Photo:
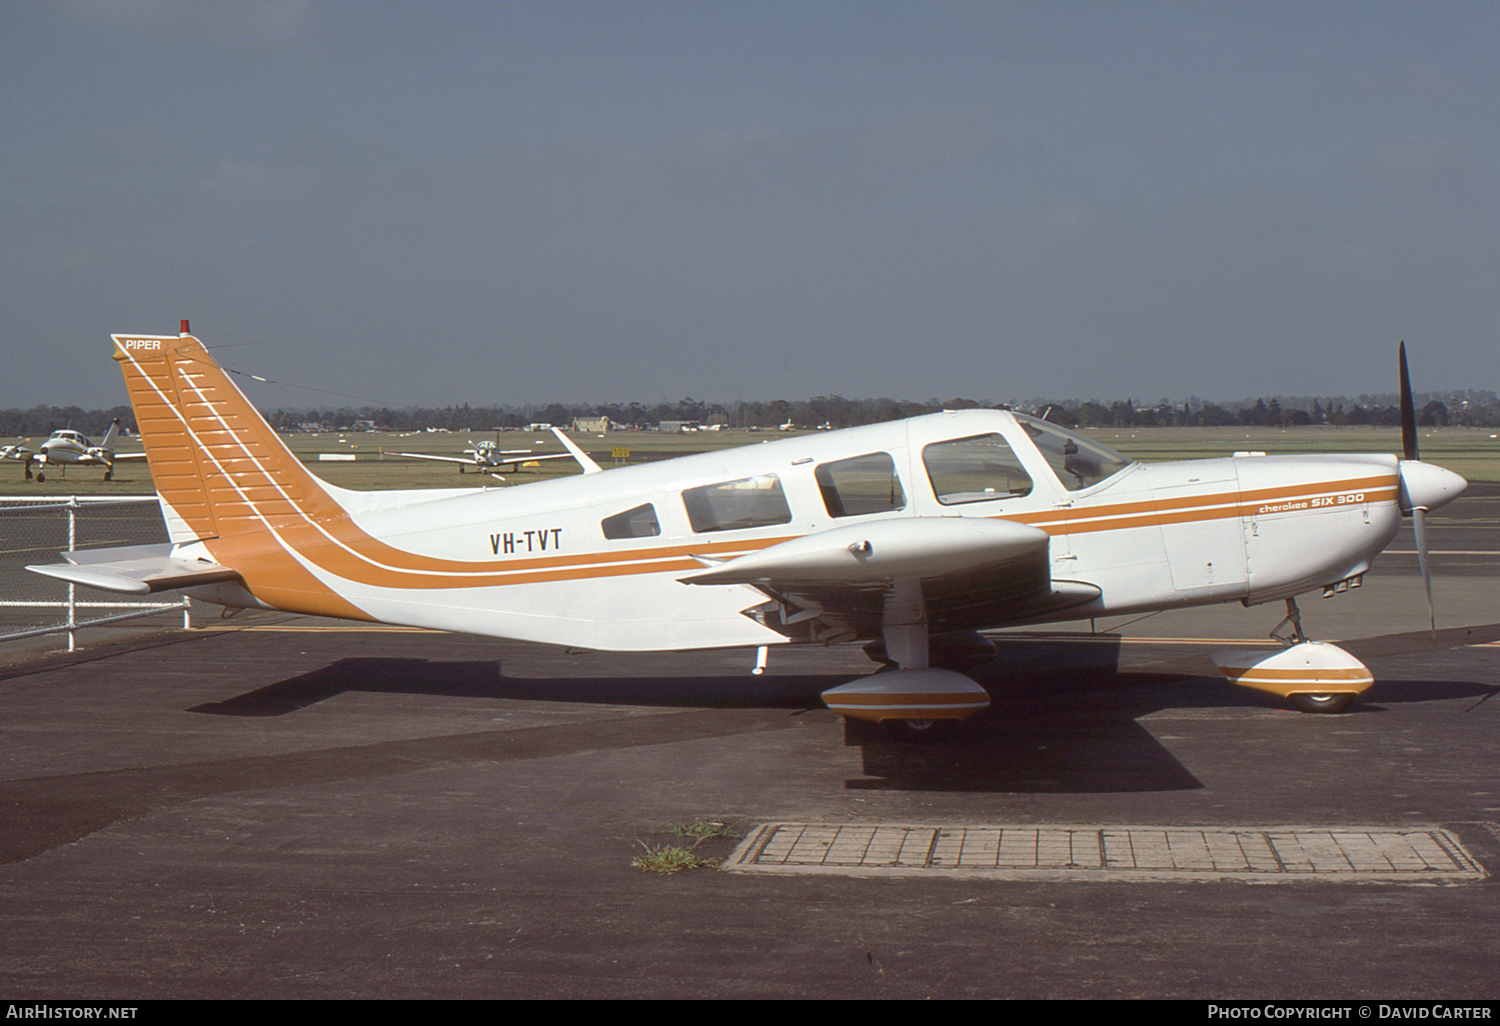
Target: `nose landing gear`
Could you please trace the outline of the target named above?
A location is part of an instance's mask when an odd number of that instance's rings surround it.
[[[1356,697],[1373,683],[1373,676],[1363,663],[1336,645],[1309,640],[1302,628],[1299,610],[1294,598],[1287,598],[1287,614],[1269,634],[1285,646],[1277,650],[1223,651],[1214,654],[1213,659],[1220,671],[1232,683],[1284,697],[1298,710],[1307,713],[1338,713],[1348,709]],[[1290,630],[1285,636],[1276,633],[1289,623]]]

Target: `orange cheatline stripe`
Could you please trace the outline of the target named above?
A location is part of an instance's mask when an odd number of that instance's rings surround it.
[[[1252,680],[1265,682],[1288,681],[1300,682],[1304,681],[1315,682],[1320,680],[1363,681],[1374,680],[1369,671],[1355,668],[1334,669],[1309,667],[1300,669],[1248,668],[1224,667],[1218,667],[1225,676],[1237,681]]]
[[[1016,514],[1005,518],[1036,526],[1055,534],[1086,533],[1257,515],[1261,506],[1357,492],[1365,492],[1364,505],[1395,500],[1397,494],[1395,474],[1254,490],[1243,494],[1233,491],[1155,501],[1146,500]]]
[[[383,583],[372,578],[371,570],[406,571],[386,578],[382,586],[439,588],[482,586],[697,569],[697,564],[680,561],[682,557],[694,554],[737,553],[759,550],[799,536],[779,536],[748,541],[692,543],[609,552],[598,552],[514,561],[468,562],[425,557],[384,546],[345,520],[340,523],[356,556],[366,559],[377,558],[369,543],[380,546],[382,563],[387,552],[396,556],[383,568],[375,568],[325,548],[317,564],[332,572],[368,583]],[[1027,522],[1058,534],[1117,530],[1238,517],[1247,507],[1217,504],[1165,514],[1119,517],[1114,510],[1149,508],[1150,503],[1123,503],[1095,510],[1080,510],[1098,522],[1061,524],[1045,523],[1051,514],[1023,514],[1003,519]],[[1382,479],[1359,479],[1293,488],[1275,495],[1279,501],[1293,501],[1299,497],[1340,494],[1361,487],[1368,492]],[[431,578],[433,572],[459,574],[463,579]],[[1394,499],[1394,486],[1387,497]],[[610,567],[611,563],[628,565]]]

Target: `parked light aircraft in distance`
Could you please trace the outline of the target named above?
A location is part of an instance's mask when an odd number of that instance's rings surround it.
[[[34,454],[22,449],[13,457],[8,450],[4,455],[10,458],[25,459],[25,480],[33,479],[33,467],[37,467],[34,477],[39,482],[45,482],[45,468],[50,465],[58,465],[64,473],[69,465],[100,466],[105,468],[104,481],[112,480],[115,463],[122,461],[147,460],[146,453],[115,453],[114,445],[120,426],[115,419],[97,447],[80,431],[69,429],[55,430]]]
[[[549,460],[574,458],[571,453],[535,454],[529,449],[500,449],[497,443],[489,440],[481,440],[477,443],[472,440],[462,456],[448,456],[433,454],[401,452],[389,452],[384,455],[445,462],[457,464],[461,474],[470,466],[497,479],[504,480],[499,472],[507,467],[518,467],[524,464]]]
[[[1408,514],[1413,514],[1424,576],[1429,574],[1422,514],[1456,497],[1467,484],[1460,476],[1418,460],[1404,350],[1401,354],[1405,459],[1387,455],[1231,457],[1144,465],[1047,421],[1001,410],[946,412],[493,490],[353,492],[319,481],[292,455],[183,322],[180,336],[114,335],[113,341],[150,460],[170,538],[169,544],[63,553],[66,563],[28,569],[73,582],[131,594],[173,589],[218,604],[435,628],[599,650],[761,649],[788,643],[870,642],[890,668],[823,692],[824,703],[844,716],[922,725],[969,716],[990,703],[984,688],[941,662],[977,630],[1220,603],[1285,601],[1293,630],[1284,647],[1219,661],[1230,680],[1288,697],[1306,711],[1339,711],[1373,680],[1351,654],[1303,636],[1294,597],[1317,588],[1330,595],[1357,585]]]

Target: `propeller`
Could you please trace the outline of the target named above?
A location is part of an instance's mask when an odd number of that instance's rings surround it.
[[[1436,643],[1435,612],[1424,517],[1429,508],[1421,503],[1420,488],[1413,486],[1420,475],[1416,468],[1425,466],[1420,463],[1419,444],[1416,427],[1413,395],[1410,382],[1404,339],[1399,346],[1400,408],[1404,461],[1400,468],[1401,488],[1401,505],[1411,514],[1420,570],[1426,590],[1432,636]]]
[[[1406,352],[1403,339],[1399,344],[1400,410],[1404,458],[1408,460],[1419,460],[1419,446],[1416,428],[1413,396],[1410,381]]]

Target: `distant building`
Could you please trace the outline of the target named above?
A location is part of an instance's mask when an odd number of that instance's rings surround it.
[[[575,417],[572,424],[572,431],[583,433],[607,433],[611,427],[611,422],[607,416],[601,417]]]

